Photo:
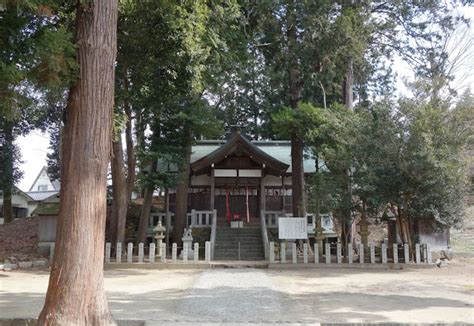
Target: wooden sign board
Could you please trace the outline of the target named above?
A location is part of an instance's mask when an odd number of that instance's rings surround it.
[[[295,217],[286,218],[280,217],[278,220],[279,239],[285,240],[286,239],[308,239],[307,222],[307,218]]]

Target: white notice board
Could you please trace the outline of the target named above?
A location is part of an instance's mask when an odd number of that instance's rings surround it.
[[[279,239],[308,239],[307,226],[307,218],[296,217],[292,217],[286,218],[280,217],[278,220]]]

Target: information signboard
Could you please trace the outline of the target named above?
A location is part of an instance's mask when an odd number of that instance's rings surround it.
[[[307,219],[303,217],[292,217],[286,218],[280,217],[278,220],[279,239],[283,240],[294,239],[308,239],[307,226]]]

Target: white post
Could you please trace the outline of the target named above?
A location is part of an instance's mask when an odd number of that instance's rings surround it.
[[[177,245],[178,244],[174,243],[172,245],[172,262],[175,263],[176,263],[177,259]]]
[[[211,259],[211,243],[210,241],[206,241],[205,244],[205,259],[206,263],[210,263]]]
[[[337,264],[341,264],[342,262],[341,245],[342,244],[338,242],[337,245],[337,249],[336,256]]]
[[[144,245],[143,243],[139,243],[138,257],[138,261],[139,263],[143,263],[144,259]]]
[[[325,245],[325,260],[326,264],[330,264],[331,262],[331,260],[330,245],[331,244],[327,243]]]
[[[127,254],[127,263],[132,263],[133,261],[133,243],[128,243]]]
[[[432,253],[428,244],[426,244],[427,256],[427,263],[430,264],[432,263]]]
[[[427,263],[428,261],[427,253],[428,251],[428,246],[427,244],[423,244],[422,246],[423,250],[423,257],[424,263]]]
[[[416,260],[415,260],[418,265],[421,261],[420,252],[420,245],[418,242],[415,246],[415,256]]]
[[[383,242],[381,246],[382,254],[381,252],[382,258],[382,263],[385,264],[387,263],[387,246],[385,242],[384,243]]]
[[[316,242],[314,245],[314,263],[317,264],[319,263],[319,250],[318,245]]]
[[[162,243],[161,246],[161,253],[160,258],[161,262],[165,263],[166,261],[166,256],[167,252],[166,247],[167,247],[166,243]]]
[[[408,264],[410,260],[409,255],[409,245],[407,244],[405,244],[403,245],[404,249],[404,263]]]
[[[116,261],[117,263],[121,263],[122,253],[122,243],[120,242],[118,242],[116,246]]]
[[[370,263],[373,264],[375,263],[375,248],[374,243],[370,243]]]
[[[286,263],[286,244],[287,243],[283,242],[282,241],[280,249],[281,263]]]
[[[194,245],[194,262],[198,262],[199,260],[199,243],[196,242]]]
[[[304,262],[304,264],[307,264],[308,262],[308,245],[309,244],[305,243],[303,245]]]
[[[269,245],[269,257],[270,263],[275,263],[275,257],[274,246],[274,242],[270,242]]]
[[[155,256],[156,246],[154,242],[152,242],[151,244],[150,242],[149,251],[149,261],[150,263],[154,263],[155,261]]]
[[[187,263],[188,259],[188,243],[183,243],[182,257],[183,263]]]
[[[297,262],[297,256],[296,243],[292,243],[292,260],[293,264],[296,264]]]
[[[359,243],[359,263],[361,264],[365,263],[365,258],[364,247],[364,243],[360,242],[362,243]]]
[[[394,264],[398,264],[398,244],[394,243],[393,246],[393,260]]]
[[[348,259],[348,263],[351,264],[353,263],[353,248],[352,243],[349,243],[348,246],[348,254],[347,252]]]
[[[105,246],[105,261],[106,263],[110,263],[111,251],[111,243],[107,242]]]

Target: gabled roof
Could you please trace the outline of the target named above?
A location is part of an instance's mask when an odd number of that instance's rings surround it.
[[[51,191],[40,191],[28,192],[27,194],[31,199],[33,201],[43,201],[59,194],[59,191],[55,190]]]
[[[55,191],[59,191],[60,189],[60,182],[57,180],[51,181],[51,179],[48,173],[47,172],[47,168],[45,165],[40,171],[32,184],[29,190],[29,192],[33,192],[35,191],[34,187],[39,179],[43,172],[45,172],[49,179],[49,180]]]
[[[280,161],[259,148],[245,137],[238,132],[235,132],[227,142],[213,151],[197,160],[191,163],[191,174],[197,174],[214,164],[223,160],[228,156],[238,151],[252,158],[252,160],[262,165],[270,173],[276,175],[283,175],[288,170],[289,165]]]

